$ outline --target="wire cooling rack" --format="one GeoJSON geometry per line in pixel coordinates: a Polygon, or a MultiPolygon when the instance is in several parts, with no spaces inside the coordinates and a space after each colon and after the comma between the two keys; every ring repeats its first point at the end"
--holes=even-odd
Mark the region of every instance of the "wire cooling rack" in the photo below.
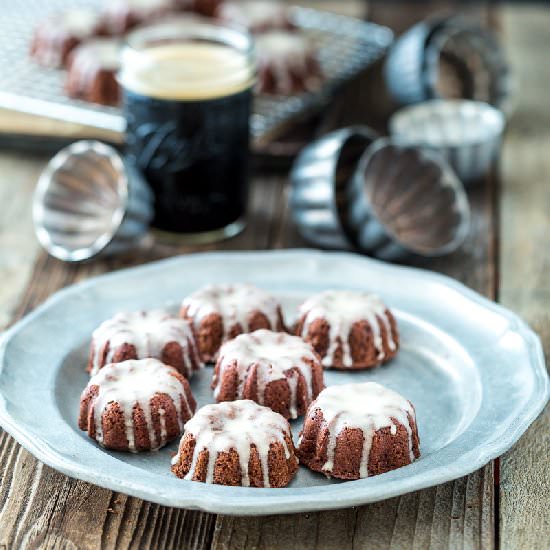
{"type": "MultiPolygon", "coordinates": [[[[44,68],[39,66],[29,58],[28,52],[33,30],[37,23],[49,13],[65,9],[69,3],[65,0],[0,0],[0,107],[29,114],[35,114],[69,122],[77,122],[93,128],[120,133],[124,132],[125,122],[119,108],[103,106],[68,98],[63,91],[65,76],[63,71],[44,68]]],[[[337,88],[380,58],[394,39],[390,29],[353,18],[302,7],[292,7],[291,12],[292,21],[311,37],[316,46],[325,78],[324,84],[319,90],[292,96],[260,95],[256,97],[251,123],[253,139],[261,142],[295,119],[326,104],[337,88]]],[[[97,6],[97,0],[70,0],[73,6],[97,6]]]]}

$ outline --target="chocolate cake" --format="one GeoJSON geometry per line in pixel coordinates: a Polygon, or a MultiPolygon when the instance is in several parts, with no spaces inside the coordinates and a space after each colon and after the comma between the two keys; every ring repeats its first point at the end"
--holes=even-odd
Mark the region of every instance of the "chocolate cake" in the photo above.
{"type": "Polygon", "coordinates": [[[147,312],[120,313],[111,319],[101,324],[93,333],[88,367],[91,376],[95,374],[106,364],[119,362],[131,359],[155,358],[175,368],[184,376],[190,377],[192,373],[202,367],[192,329],[186,321],[172,316],[163,310],[154,310],[147,312]]]}
{"type": "Polygon", "coordinates": [[[187,380],[173,368],[155,359],[141,359],[106,365],[91,378],[81,397],[79,423],[80,429],[88,432],[90,437],[106,448],[121,451],[139,452],[158,449],[182,433],[184,424],[192,417],[196,405],[187,380]]]}
{"type": "Polygon", "coordinates": [[[311,346],[298,337],[263,329],[247,334],[242,334],[221,346],[212,384],[217,402],[250,399],[262,405],[267,406],[287,419],[294,419],[303,414],[311,402],[324,387],[322,366],[318,357],[311,346]]]}
{"type": "Polygon", "coordinates": [[[323,473],[329,477],[351,480],[379,474],[410,464],[420,456],[418,434],[414,407],[409,401],[397,393],[373,382],[358,384],[349,384],[332,386],[323,390],[307,411],[297,450],[300,462],[312,470],[323,473]]]}
{"type": "Polygon", "coordinates": [[[284,487],[291,481],[298,467],[289,424],[281,415],[250,400],[236,401],[207,405],[198,410],[194,417],[186,424],[177,455],[172,459],[172,470],[175,475],[183,479],[225,485],[251,487],[284,487]]]}
{"type": "Polygon", "coordinates": [[[295,333],[311,344],[322,359],[323,367],[341,369],[362,369],[371,368],[389,360],[396,355],[399,344],[399,337],[396,322],[392,314],[377,296],[364,292],[342,291],[325,291],[310,298],[301,305],[299,311],[299,320],[295,328],[295,333]]]}

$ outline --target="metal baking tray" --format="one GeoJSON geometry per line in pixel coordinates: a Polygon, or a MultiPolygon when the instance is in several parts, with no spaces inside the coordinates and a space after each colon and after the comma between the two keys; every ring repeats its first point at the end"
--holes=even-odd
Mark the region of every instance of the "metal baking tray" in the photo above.
{"type": "MultiPolygon", "coordinates": [[[[124,133],[125,123],[119,108],[102,106],[68,98],[63,91],[65,71],[42,68],[29,58],[28,52],[33,30],[38,22],[50,13],[67,8],[68,2],[63,0],[17,0],[0,0],[0,107],[24,113],[44,116],[63,121],[80,123],[95,129],[124,133]]],[[[296,25],[309,35],[317,46],[320,60],[326,79],[322,88],[318,91],[291,96],[260,95],[256,97],[251,123],[253,140],[256,144],[268,141],[281,132],[289,123],[325,105],[338,87],[358,74],[381,57],[393,40],[392,32],[388,28],[349,17],[302,7],[291,7],[291,16],[296,25]]],[[[98,0],[71,0],[71,6],[93,6],[98,4],[98,0]]]]}

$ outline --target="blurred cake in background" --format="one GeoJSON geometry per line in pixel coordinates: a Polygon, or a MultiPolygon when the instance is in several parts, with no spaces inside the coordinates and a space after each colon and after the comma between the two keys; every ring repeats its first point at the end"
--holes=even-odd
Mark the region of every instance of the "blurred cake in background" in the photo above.
{"type": "Polygon", "coordinates": [[[120,64],[119,57],[120,41],[116,39],[104,38],[98,38],[80,45],[73,50],[69,57],[67,78],[65,88],[66,92],[70,97],[104,105],[117,105],[120,100],[120,88],[115,76],[120,64]]]}
{"type": "Polygon", "coordinates": [[[306,35],[295,32],[279,30],[264,33],[256,36],[256,45],[258,60],[258,93],[287,95],[316,90],[322,83],[322,71],[313,45],[306,35]]]}
{"type": "Polygon", "coordinates": [[[279,2],[271,0],[248,0],[240,2],[234,1],[223,2],[216,11],[216,16],[225,22],[241,26],[247,28],[250,32],[259,33],[277,29],[290,29],[294,28],[289,16],[289,11],[287,6],[279,2]]]}
{"type": "Polygon", "coordinates": [[[35,29],[31,44],[30,51],[31,56],[41,65],[54,68],[59,68],[65,65],[72,50],[84,41],[105,33],[102,18],[97,12],[89,9],[82,8],[72,10],[62,13],[56,13],[41,22],[35,29]]]}

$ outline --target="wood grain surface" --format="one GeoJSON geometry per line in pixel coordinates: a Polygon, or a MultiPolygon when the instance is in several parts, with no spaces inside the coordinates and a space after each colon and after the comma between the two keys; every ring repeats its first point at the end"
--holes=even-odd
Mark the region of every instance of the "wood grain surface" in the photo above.
{"type": "MultiPolygon", "coordinates": [[[[438,548],[544,548],[550,537],[548,520],[550,416],[548,412],[537,421],[515,447],[498,462],[453,482],[371,505],[332,512],[246,518],[215,515],[160,506],[68,478],[37,461],[5,433],[0,432],[0,548],[438,548]]],[[[464,249],[444,259],[416,261],[412,264],[449,274],[487,296],[517,310],[539,331],[548,352],[550,345],[548,270],[550,259],[548,248],[550,197],[548,188],[550,131],[550,109],[546,87],[550,77],[547,55],[550,32],[550,10],[538,6],[498,8],[502,34],[517,74],[523,81],[517,109],[506,138],[500,170],[469,192],[473,213],[473,229],[464,249]]],[[[10,154],[0,154],[0,202],[3,206],[0,228],[0,328],[25,315],[59,288],[100,273],[198,249],[149,243],[137,253],[78,266],[68,266],[39,251],[32,233],[30,195],[44,158],[10,154]]],[[[259,174],[254,178],[249,225],[243,235],[214,248],[233,249],[263,249],[305,246],[289,219],[286,175],[259,174]]],[[[344,124],[368,110],[368,96],[355,93],[353,102],[347,97],[334,105],[322,130],[344,124]]]]}

